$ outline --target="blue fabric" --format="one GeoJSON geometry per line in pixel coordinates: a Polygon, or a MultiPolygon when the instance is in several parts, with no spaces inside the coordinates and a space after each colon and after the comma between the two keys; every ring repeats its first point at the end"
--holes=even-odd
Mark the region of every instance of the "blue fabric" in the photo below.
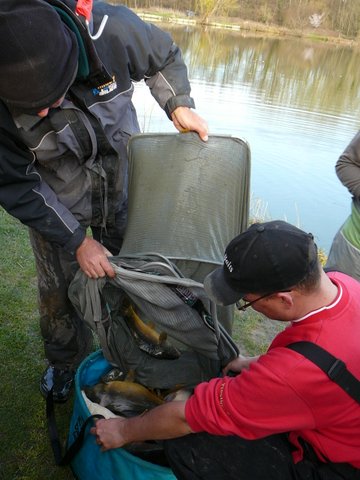
{"type": "MultiPolygon", "coordinates": [[[[150,463],[130,454],[125,450],[120,448],[104,452],[101,452],[100,447],[96,444],[94,436],[87,432],[85,435],[83,446],[72,462],[71,466],[76,477],[81,480],[176,480],[176,478],[170,469],[165,467],[150,463]]],[[[75,381],[75,396],[73,413],[70,426],[70,431],[68,441],[68,445],[72,444],[80,431],[83,424],[90,414],[81,394],[81,388],[85,385],[93,385],[98,382],[101,376],[109,370],[112,366],[104,359],[101,350],[92,354],[83,361],[76,374],[75,381]]]]}

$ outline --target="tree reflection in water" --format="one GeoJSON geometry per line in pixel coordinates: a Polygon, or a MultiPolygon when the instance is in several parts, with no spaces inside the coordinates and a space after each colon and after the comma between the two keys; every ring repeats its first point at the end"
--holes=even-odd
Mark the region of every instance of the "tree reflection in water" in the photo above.
{"type": "MultiPolygon", "coordinates": [[[[280,38],[249,36],[242,33],[215,29],[164,24],[162,28],[169,31],[182,50],[188,68],[198,112],[209,122],[210,133],[232,135],[245,138],[249,142],[252,152],[252,167],[251,188],[253,201],[262,199],[271,217],[285,219],[315,234],[321,247],[327,250],[335,233],[347,216],[350,202],[348,192],[337,179],[334,168],[336,160],[360,126],[360,76],[357,71],[360,60],[360,51],[349,47],[294,38],[280,38]]],[[[143,131],[175,131],[164,115],[152,101],[143,85],[137,85],[134,99],[143,131]]]]}

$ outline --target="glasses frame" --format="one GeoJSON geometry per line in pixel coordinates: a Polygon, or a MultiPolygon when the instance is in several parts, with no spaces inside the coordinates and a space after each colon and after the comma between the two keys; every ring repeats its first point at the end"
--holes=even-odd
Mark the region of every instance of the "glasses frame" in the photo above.
{"type": "Polygon", "coordinates": [[[263,295],[252,301],[246,302],[242,305],[240,305],[240,301],[243,299],[241,299],[235,303],[237,304],[235,304],[238,311],[245,311],[250,307],[251,307],[257,302],[261,300],[271,296],[277,293],[288,293],[292,291],[290,290],[283,290],[281,291],[268,293],[263,295]]]}

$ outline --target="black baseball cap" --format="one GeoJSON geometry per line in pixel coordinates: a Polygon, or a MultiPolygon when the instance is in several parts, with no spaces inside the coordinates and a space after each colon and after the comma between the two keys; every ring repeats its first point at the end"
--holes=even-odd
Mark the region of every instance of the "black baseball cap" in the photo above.
{"type": "Polygon", "coordinates": [[[242,298],[248,293],[273,293],[286,290],[294,286],[306,278],[318,263],[317,248],[312,234],[304,231],[284,221],[277,220],[264,223],[256,223],[252,225],[244,232],[233,239],[226,248],[223,266],[216,269],[205,278],[204,283],[205,291],[218,305],[230,305],[242,298]]]}

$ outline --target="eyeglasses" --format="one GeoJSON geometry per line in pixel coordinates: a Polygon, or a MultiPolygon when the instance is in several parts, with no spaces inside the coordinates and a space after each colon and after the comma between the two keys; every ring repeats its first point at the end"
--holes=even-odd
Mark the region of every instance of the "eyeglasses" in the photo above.
{"type": "Polygon", "coordinates": [[[236,302],[236,308],[240,311],[244,311],[255,304],[257,302],[263,299],[271,296],[275,294],[276,293],[284,293],[292,291],[290,290],[282,290],[284,291],[277,292],[273,292],[265,294],[252,301],[245,301],[244,299],[240,299],[240,300],[236,302]]]}

